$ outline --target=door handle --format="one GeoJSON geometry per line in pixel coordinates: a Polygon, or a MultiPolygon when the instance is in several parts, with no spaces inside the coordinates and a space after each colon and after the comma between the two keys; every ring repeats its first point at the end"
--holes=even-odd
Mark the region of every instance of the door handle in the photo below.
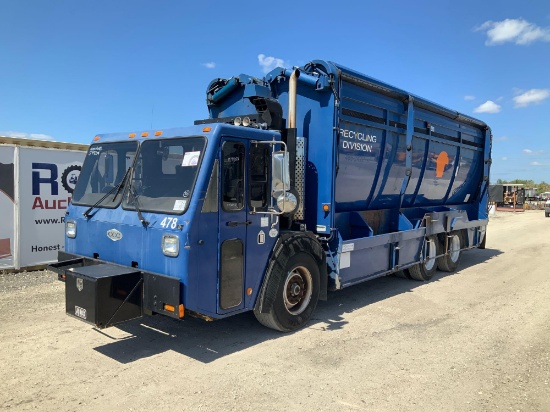
{"type": "Polygon", "coordinates": [[[226,224],[227,226],[234,227],[241,225],[245,225],[246,226],[252,224],[252,222],[250,221],[239,222],[235,221],[228,221],[226,224]]]}

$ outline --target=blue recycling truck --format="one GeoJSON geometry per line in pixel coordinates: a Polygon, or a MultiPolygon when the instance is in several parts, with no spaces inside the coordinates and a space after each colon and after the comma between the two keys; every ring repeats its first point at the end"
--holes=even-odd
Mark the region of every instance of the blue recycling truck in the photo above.
{"type": "Polygon", "coordinates": [[[263,325],[281,331],[293,331],[309,321],[319,300],[327,299],[327,292],[393,273],[425,282],[438,270],[454,271],[464,250],[485,246],[489,174],[491,159],[491,129],[483,122],[451,110],[332,62],[315,60],[297,69],[277,68],[261,79],[245,75],[212,81],[207,88],[208,119],[195,121],[192,127],[98,135],[93,139],[67,212],[65,249],[51,267],[66,284],[66,313],[102,328],[147,314],[160,314],[180,319],[188,315],[214,320],[251,310],[263,325]]]}

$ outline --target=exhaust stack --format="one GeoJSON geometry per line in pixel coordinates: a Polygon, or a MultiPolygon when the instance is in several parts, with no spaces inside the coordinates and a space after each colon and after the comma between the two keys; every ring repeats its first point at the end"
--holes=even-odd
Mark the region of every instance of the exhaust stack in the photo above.
{"type": "Polygon", "coordinates": [[[290,77],[289,84],[289,103],[288,118],[287,125],[288,129],[296,129],[296,112],[297,90],[297,85],[298,79],[300,75],[300,71],[296,68],[292,73],[290,77]]]}

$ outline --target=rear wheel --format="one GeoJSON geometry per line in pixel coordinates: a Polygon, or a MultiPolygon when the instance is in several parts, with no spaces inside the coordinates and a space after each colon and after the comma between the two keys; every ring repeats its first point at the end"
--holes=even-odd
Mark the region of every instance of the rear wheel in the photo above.
{"type": "Polygon", "coordinates": [[[455,232],[451,232],[448,236],[448,249],[446,254],[442,256],[437,259],[437,265],[440,270],[448,272],[454,272],[457,268],[461,257],[462,237],[461,232],[457,231],[455,232]]]}
{"type": "Polygon", "coordinates": [[[312,256],[304,252],[300,252],[290,257],[278,270],[283,273],[271,273],[264,296],[266,308],[262,311],[254,309],[254,314],[260,323],[270,328],[284,332],[293,331],[305,325],[310,319],[318,301],[320,286],[320,275],[317,263],[312,256]]]}
{"type": "Polygon", "coordinates": [[[428,236],[425,240],[424,251],[423,256],[425,257],[424,261],[417,264],[409,268],[409,274],[411,278],[416,280],[423,281],[430,280],[436,272],[437,270],[436,258],[438,253],[438,249],[439,243],[436,236],[428,236]]]}
{"type": "Polygon", "coordinates": [[[486,247],[487,231],[485,231],[483,239],[481,243],[479,244],[478,248],[481,249],[485,249],[486,247]]]}
{"type": "Polygon", "coordinates": [[[405,270],[400,270],[394,273],[394,276],[406,279],[410,279],[411,278],[409,274],[407,269],[403,269],[405,270]]]}

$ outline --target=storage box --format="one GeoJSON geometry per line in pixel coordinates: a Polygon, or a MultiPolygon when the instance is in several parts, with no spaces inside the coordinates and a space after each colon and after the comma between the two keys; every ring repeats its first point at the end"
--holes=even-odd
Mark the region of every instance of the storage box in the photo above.
{"type": "Polygon", "coordinates": [[[107,264],[100,264],[73,268],[66,271],[66,313],[101,328],[143,316],[142,315],[142,306],[143,282],[141,272],[130,268],[107,264]]]}

